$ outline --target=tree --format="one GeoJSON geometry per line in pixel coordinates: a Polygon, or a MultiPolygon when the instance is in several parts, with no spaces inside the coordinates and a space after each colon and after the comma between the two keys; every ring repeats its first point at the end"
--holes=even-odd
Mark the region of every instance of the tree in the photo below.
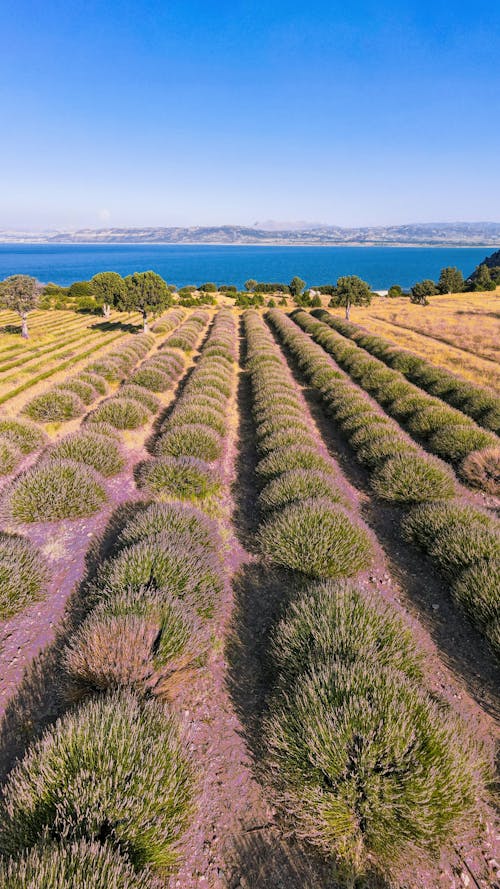
{"type": "Polygon", "coordinates": [[[397,298],[402,296],[403,295],[403,291],[401,286],[396,284],[390,287],[387,294],[389,298],[397,298]]]}
{"type": "Polygon", "coordinates": [[[199,291],[209,293],[216,293],[217,291],[217,286],[215,283],[211,282],[207,282],[207,283],[200,285],[198,289],[199,291]]]}
{"type": "Polygon", "coordinates": [[[0,301],[2,306],[15,312],[21,317],[22,324],[21,333],[22,337],[27,339],[29,335],[28,330],[28,313],[38,307],[41,290],[41,286],[37,279],[26,275],[13,275],[5,279],[0,286],[0,301]]]}
{"type": "Polygon", "coordinates": [[[473,283],[475,292],[488,291],[496,290],[496,282],[492,279],[490,270],[487,265],[484,263],[477,268],[473,283]]]}
{"type": "Polygon", "coordinates": [[[112,307],[118,308],[125,305],[127,300],[127,286],[124,279],[117,272],[103,272],[97,274],[92,278],[90,283],[94,294],[97,300],[102,306],[104,317],[108,318],[112,307]]]}
{"type": "Polygon", "coordinates": [[[311,307],[321,307],[322,303],[320,295],[317,292],[311,300],[311,307]]]}
{"type": "Polygon", "coordinates": [[[166,283],[161,276],[152,271],[146,271],[128,276],[124,279],[127,290],[126,300],[123,306],[124,309],[140,311],[143,317],[143,331],[148,333],[148,317],[149,313],[158,314],[171,304],[171,295],[166,283]]]}
{"type": "Polygon", "coordinates": [[[305,282],[297,276],[294,276],[289,285],[289,289],[292,296],[295,299],[301,295],[303,291],[305,286],[305,282]]]}
{"type": "Polygon", "coordinates": [[[411,296],[410,298],[412,303],[423,305],[428,305],[428,297],[431,296],[436,295],[438,292],[435,282],[430,279],[425,279],[421,282],[417,282],[411,289],[411,296]]]}
{"type": "Polygon", "coordinates": [[[353,275],[340,277],[337,282],[334,293],[330,302],[330,305],[346,307],[345,317],[349,321],[350,313],[350,309],[352,305],[360,306],[370,304],[372,298],[372,294],[369,285],[357,276],[353,275]]]}
{"type": "Polygon", "coordinates": [[[444,267],[441,271],[438,283],[438,289],[441,294],[449,294],[462,292],[464,288],[464,281],[462,273],[457,267],[444,267]]]}
{"type": "Polygon", "coordinates": [[[244,283],[245,289],[249,292],[253,292],[257,286],[258,282],[254,279],[249,279],[244,283]]]}

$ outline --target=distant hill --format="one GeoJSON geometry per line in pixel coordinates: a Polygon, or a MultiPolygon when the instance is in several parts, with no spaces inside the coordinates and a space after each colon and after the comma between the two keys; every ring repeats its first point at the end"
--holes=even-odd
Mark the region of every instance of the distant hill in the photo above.
{"type": "Polygon", "coordinates": [[[234,244],[291,245],[432,246],[474,246],[497,247],[500,242],[500,223],[490,222],[466,223],[423,223],[394,226],[380,226],[349,228],[327,225],[299,223],[304,227],[299,228],[297,223],[278,223],[266,222],[254,227],[231,225],[213,226],[83,229],[75,231],[53,231],[33,233],[0,230],[0,243],[154,243],[177,244],[234,244]]]}

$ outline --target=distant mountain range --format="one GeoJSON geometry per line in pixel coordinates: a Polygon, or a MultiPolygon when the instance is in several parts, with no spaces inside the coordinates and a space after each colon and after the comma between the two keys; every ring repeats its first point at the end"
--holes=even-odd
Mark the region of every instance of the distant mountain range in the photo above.
{"type": "Polygon", "coordinates": [[[82,244],[141,243],[188,244],[334,246],[474,246],[497,247],[500,243],[500,223],[490,222],[464,223],[423,223],[392,226],[370,226],[355,228],[346,228],[329,225],[301,223],[278,223],[270,221],[250,227],[233,225],[213,226],[81,229],[76,231],[50,231],[38,232],[0,231],[0,243],[22,243],[45,244],[57,243],[82,244]]]}

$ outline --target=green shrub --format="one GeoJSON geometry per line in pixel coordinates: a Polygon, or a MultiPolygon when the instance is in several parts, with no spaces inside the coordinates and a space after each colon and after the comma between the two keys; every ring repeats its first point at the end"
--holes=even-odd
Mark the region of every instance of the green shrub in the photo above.
{"type": "Polygon", "coordinates": [[[81,381],[85,382],[90,384],[97,393],[101,395],[105,395],[107,391],[107,384],[105,378],[100,375],[96,373],[88,372],[82,372],[79,377],[81,381]]]}
{"type": "Polygon", "coordinates": [[[42,447],[48,441],[47,436],[41,428],[27,420],[21,419],[6,419],[0,419],[0,435],[9,441],[15,446],[24,454],[30,453],[42,447]]]}
{"type": "Polygon", "coordinates": [[[116,382],[121,380],[125,374],[124,363],[110,356],[91,363],[91,364],[87,366],[87,372],[95,373],[102,377],[109,382],[116,382]]]}
{"type": "Polygon", "coordinates": [[[120,390],[120,397],[128,398],[137,401],[144,406],[153,414],[157,413],[160,409],[161,403],[160,399],[150,391],[141,386],[130,383],[123,386],[120,390]]]}
{"type": "Polygon", "coordinates": [[[65,650],[63,660],[67,685],[66,693],[72,702],[93,693],[128,687],[143,695],[153,694],[163,697],[171,697],[191,672],[196,661],[200,659],[206,649],[206,638],[192,609],[165,590],[140,589],[124,589],[100,602],[75,633],[65,650]]]}
{"type": "Polygon", "coordinates": [[[418,454],[417,448],[413,446],[402,437],[397,436],[392,433],[375,437],[357,449],[356,454],[357,459],[364,465],[372,469],[379,467],[388,459],[390,459],[397,455],[409,455],[413,456],[418,454]]]}
{"type": "Polygon", "coordinates": [[[187,457],[161,457],[142,463],[137,472],[137,484],[148,492],[160,498],[167,499],[175,498],[180,500],[203,501],[217,494],[221,487],[221,481],[219,475],[206,463],[195,458],[187,457]]]}
{"type": "Polygon", "coordinates": [[[20,475],[12,484],[6,493],[5,506],[10,518],[19,522],[52,521],[62,519],[89,516],[99,510],[107,498],[100,476],[88,466],[69,460],[55,458],[35,465],[20,475]]]}
{"type": "Polygon", "coordinates": [[[133,518],[128,521],[119,536],[119,541],[122,546],[127,546],[163,532],[168,532],[171,537],[184,542],[186,546],[196,545],[211,550],[216,550],[221,547],[216,524],[207,517],[205,513],[188,504],[178,503],[152,503],[143,509],[133,518]]]}
{"type": "Polygon", "coordinates": [[[296,602],[292,604],[273,634],[272,653],[274,663],[279,672],[283,685],[290,688],[301,674],[317,669],[332,659],[343,664],[373,665],[374,669],[393,667],[412,679],[422,679],[422,652],[410,629],[395,610],[385,605],[380,597],[375,597],[346,581],[327,581],[309,585],[296,602]]]}
{"type": "Polygon", "coordinates": [[[150,366],[145,366],[134,373],[130,379],[131,383],[137,385],[155,392],[162,392],[171,387],[172,383],[171,376],[163,370],[150,366]]]}
{"type": "Polygon", "coordinates": [[[391,415],[401,420],[405,421],[415,413],[428,408],[428,400],[427,396],[423,394],[412,394],[396,399],[391,405],[391,415]]]}
{"type": "Polygon", "coordinates": [[[290,428],[273,433],[265,437],[259,441],[258,448],[259,452],[266,454],[270,453],[275,450],[296,445],[300,447],[315,448],[316,442],[312,433],[290,428]]]}
{"type": "Polygon", "coordinates": [[[373,547],[368,532],[358,525],[345,510],[325,499],[313,499],[287,506],[262,524],[259,533],[259,540],[262,551],[272,562],[320,579],[352,576],[370,565],[373,557],[373,547]]]}
{"type": "Polygon", "coordinates": [[[344,499],[336,484],[332,474],[312,469],[295,469],[283,473],[266,484],[259,496],[259,507],[263,510],[279,509],[292,503],[310,498],[325,498],[334,503],[343,503],[344,499]]]}
{"type": "Polygon", "coordinates": [[[498,434],[500,434],[500,408],[493,408],[482,415],[481,420],[481,425],[488,429],[493,431],[498,434]]]}
{"type": "Polygon", "coordinates": [[[460,475],[468,484],[481,489],[495,496],[500,496],[500,447],[492,447],[470,452],[463,462],[460,468],[460,475]]]}
{"type": "Polygon", "coordinates": [[[18,465],[22,459],[22,454],[19,448],[9,440],[3,436],[0,436],[0,476],[9,475],[18,465]]]}
{"type": "Polygon", "coordinates": [[[186,396],[175,408],[169,419],[169,426],[171,430],[174,427],[196,424],[200,424],[210,427],[217,432],[220,436],[224,436],[226,432],[226,424],[225,420],[218,411],[214,411],[206,407],[198,406],[196,399],[186,396]]]}
{"type": "Polygon", "coordinates": [[[157,456],[189,456],[196,457],[209,462],[219,459],[222,452],[222,440],[215,430],[200,423],[177,426],[161,435],[155,444],[155,452],[157,456]]]}
{"type": "Polygon", "coordinates": [[[468,524],[459,520],[455,522],[451,522],[438,533],[428,549],[429,554],[437,563],[441,572],[450,579],[454,579],[466,568],[480,561],[485,560],[498,563],[500,559],[500,535],[497,528],[489,528],[476,522],[468,524]]]}
{"type": "Polygon", "coordinates": [[[192,543],[187,551],[184,541],[170,537],[169,531],[163,531],[151,538],[141,540],[126,547],[118,555],[103,566],[100,577],[100,586],[106,589],[106,595],[115,594],[128,587],[131,591],[138,591],[142,588],[153,589],[166,589],[174,596],[196,601],[196,606],[204,613],[213,608],[216,594],[220,592],[221,587],[220,566],[217,555],[203,547],[197,547],[192,543]]]}
{"type": "Polygon", "coordinates": [[[333,661],[300,678],[287,696],[277,696],[266,724],[265,738],[267,753],[263,768],[263,778],[271,783],[271,799],[302,837],[336,860],[342,879],[354,886],[356,877],[413,863],[423,853],[432,856],[445,844],[456,841],[457,833],[477,821],[477,800],[482,792],[479,755],[456,717],[436,704],[398,671],[359,664],[344,666],[333,661]]]}
{"type": "MultiPolygon", "coordinates": [[[[479,625],[488,632],[491,625],[497,624],[500,617],[500,601],[498,593],[500,589],[500,561],[488,559],[474,562],[462,571],[454,582],[452,588],[452,595],[470,616],[474,623],[479,625]]],[[[492,641],[497,654],[500,654],[500,646],[492,641]]]]}
{"type": "Polygon", "coordinates": [[[310,427],[304,418],[301,420],[295,419],[291,422],[287,416],[279,415],[260,423],[256,427],[256,436],[260,440],[271,434],[284,431],[295,430],[298,434],[305,433],[310,433],[310,427]]]}
{"type": "Polygon", "coordinates": [[[453,497],[455,493],[455,481],[452,473],[447,468],[427,457],[416,454],[402,453],[386,461],[373,475],[371,481],[372,486],[377,495],[388,501],[404,503],[414,503],[444,499],[453,497]]]}
{"type": "Polygon", "coordinates": [[[444,427],[462,425],[467,422],[467,418],[462,414],[444,406],[430,405],[415,412],[408,421],[408,427],[412,433],[425,437],[427,437],[444,427]]]}
{"type": "Polygon", "coordinates": [[[260,460],[256,467],[257,474],[262,478],[268,480],[275,478],[285,472],[295,469],[315,469],[327,473],[331,473],[333,469],[332,463],[315,448],[289,446],[277,449],[260,460]]]}
{"type": "Polygon", "coordinates": [[[49,459],[56,458],[63,460],[70,459],[90,466],[102,475],[107,477],[115,475],[121,471],[125,464],[125,459],[118,443],[107,436],[100,435],[92,431],[92,427],[84,426],[81,431],[73,433],[56,443],[50,450],[48,454],[49,459]]]}
{"type": "Polygon", "coordinates": [[[368,420],[361,426],[357,427],[355,431],[349,429],[349,440],[351,445],[355,450],[383,436],[390,435],[394,438],[398,438],[398,434],[390,423],[372,422],[368,420]]]}
{"type": "Polygon", "coordinates": [[[51,392],[64,391],[70,391],[75,393],[86,406],[93,402],[98,394],[91,384],[80,379],[71,379],[66,381],[62,384],[53,388],[51,392]]]}
{"type": "Polygon", "coordinates": [[[231,385],[221,378],[209,372],[202,371],[197,369],[197,374],[189,379],[189,390],[191,394],[197,391],[208,393],[210,389],[214,389],[219,393],[227,398],[231,395],[231,385]]]}
{"type": "Polygon", "coordinates": [[[150,864],[167,869],[176,861],[175,845],[184,829],[191,809],[193,792],[192,773],[172,720],[154,700],[141,704],[129,693],[116,693],[88,701],[75,712],[69,712],[52,727],[29,749],[24,758],[11,772],[6,782],[0,831],[2,849],[7,853],[17,853],[36,844],[46,829],[54,839],[75,840],[106,840],[111,845],[126,852],[136,868],[150,864]]]}
{"type": "Polygon", "coordinates": [[[40,596],[48,578],[48,573],[46,565],[39,552],[29,540],[21,537],[0,532],[0,619],[4,620],[22,610],[40,596]]]}
{"type": "Polygon", "coordinates": [[[107,401],[102,403],[93,411],[92,416],[94,422],[103,422],[108,423],[117,429],[135,429],[143,425],[150,419],[151,415],[147,408],[134,399],[117,396],[107,401]]]}
{"type": "Polygon", "coordinates": [[[460,528],[467,530],[473,528],[489,530],[495,527],[493,517],[471,505],[452,500],[442,502],[423,504],[413,508],[402,520],[401,527],[404,539],[428,551],[439,534],[447,529],[460,528]]]}
{"type": "Polygon", "coordinates": [[[137,873],[126,858],[107,844],[103,845],[99,842],[88,842],[83,840],[78,842],[55,844],[48,844],[25,851],[19,858],[11,859],[0,863],[0,886],[4,889],[151,889],[151,882],[148,873],[137,873]]]}
{"type": "Polygon", "coordinates": [[[121,441],[121,435],[119,431],[109,423],[102,422],[94,419],[93,415],[91,414],[85,417],[81,429],[82,432],[90,432],[113,439],[115,441],[121,441]]]}
{"type": "Polygon", "coordinates": [[[84,412],[84,404],[77,394],[68,390],[55,388],[32,398],[23,409],[23,412],[32,419],[42,422],[52,422],[69,420],[80,415],[84,412]]]}
{"type": "Polygon", "coordinates": [[[496,447],[498,443],[495,436],[471,425],[456,425],[442,428],[433,434],[428,446],[439,456],[452,461],[461,461],[472,452],[484,448],[496,447]]]}

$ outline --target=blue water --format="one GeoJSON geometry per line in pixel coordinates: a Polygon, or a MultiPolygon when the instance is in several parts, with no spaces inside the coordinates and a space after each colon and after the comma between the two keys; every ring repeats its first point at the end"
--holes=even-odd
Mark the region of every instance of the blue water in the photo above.
{"type": "Polygon", "coordinates": [[[113,270],[123,275],[152,269],[177,286],[213,281],[218,284],[234,284],[240,288],[249,277],[263,281],[286,282],[298,274],[309,286],[335,282],[340,275],[357,274],[368,282],[373,289],[385,289],[395,282],[406,288],[422,278],[437,279],[443,266],[457,266],[466,277],[493,248],[317,247],[300,247],[112,244],[106,245],[0,245],[0,279],[12,274],[22,273],[34,276],[44,283],[50,281],[66,286],[76,280],[87,280],[100,271],[113,270]]]}

